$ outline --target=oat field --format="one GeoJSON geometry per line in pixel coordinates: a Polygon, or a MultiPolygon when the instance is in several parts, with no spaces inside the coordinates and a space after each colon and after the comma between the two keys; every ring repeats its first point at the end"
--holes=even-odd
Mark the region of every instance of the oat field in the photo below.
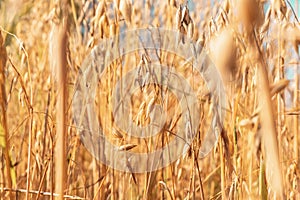
{"type": "MultiPolygon", "coordinates": [[[[300,200],[300,47],[300,26],[298,12],[300,3],[283,0],[72,0],[35,0],[0,0],[0,195],[0,199],[150,199],[206,199],[283,199],[300,200]],[[111,46],[98,47],[98,43],[113,45],[117,43],[104,43],[117,36],[129,30],[152,30],[158,28],[172,31],[168,44],[193,44],[193,57],[205,54],[204,69],[217,69],[211,77],[222,80],[225,94],[214,97],[215,92],[207,84],[203,75],[197,71],[192,61],[178,55],[183,49],[170,52],[158,48],[147,50],[143,47],[112,59],[111,46]],[[193,132],[193,137],[180,157],[159,170],[150,170],[148,163],[141,162],[137,167],[149,169],[137,174],[126,160],[127,173],[95,159],[97,152],[91,152],[93,148],[102,151],[105,146],[101,138],[85,139],[93,132],[82,129],[82,125],[93,129],[101,126],[106,140],[116,146],[118,151],[149,154],[179,138],[180,124],[185,127],[183,135],[193,132]],[[174,91],[185,84],[176,84],[176,89],[151,83],[154,79],[164,81],[154,75],[153,64],[171,69],[190,85],[182,90],[192,92],[199,108],[183,114],[186,110],[180,106],[181,102],[174,91]],[[141,130],[148,125],[158,124],[163,127],[153,137],[138,138],[128,134],[128,119],[141,130]],[[128,99],[129,107],[123,108],[123,99],[113,92],[119,83],[122,95],[129,92],[125,88],[129,82],[138,86],[128,99]],[[200,153],[202,149],[206,149],[205,134],[211,129],[219,135],[205,156],[200,153]],[[222,120],[215,120],[216,104],[224,114],[222,120]],[[121,116],[114,113],[116,103],[126,111],[121,116]],[[133,69],[138,69],[136,80],[127,75],[133,69]],[[91,88],[96,90],[94,95],[90,98],[91,88]],[[164,105],[162,110],[156,109],[157,105],[164,105]],[[123,122],[124,129],[117,127],[123,122]],[[224,105],[218,102],[225,98],[224,105]],[[200,122],[194,127],[193,121],[200,122]]],[[[134,46],[129,38],[121,38],[125,49],[134,46]]],[[[152,134],[155,127],[142,133],[152,134]]],[[[159,41],[165,39],[161,36],[152,40],[159,41]]],[[[164,72],[162,67],[160,72],[162,77],[164,72]]],[[[114,52],[123,52],[122,48],[114,52]]],[[[111,155],[111,159],[119,159],[111,155]]]]}

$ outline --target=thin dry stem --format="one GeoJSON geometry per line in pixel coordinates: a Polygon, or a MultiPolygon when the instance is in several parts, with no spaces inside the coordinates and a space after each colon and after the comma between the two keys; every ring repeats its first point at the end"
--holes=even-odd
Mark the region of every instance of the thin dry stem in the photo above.
{"type": "MultiPolygon", "coordinates": [[[[11,164],[9,152],[10,145],[9,140],[9,135],[7,123],[7,104],[5,85],[5,79],[4,68],[5,70],[7,56],[2,35],[2,33],[0,30],[0,100],[2,116],[1,115],[2,120],[0,125],[3,126],[4,142],[4,146],[1,147],[4,148],[5,164],[6,173],[7,179],[7,186],[12,189],[11,169],[11,164]]],[[[12,200],[13,196],[10,191],[8,195],[12,200]]]]}
{"type": "Polygon", "coordinates": [[[279,159],[279,153],[278,148],[277,135],[275,127],[275,123],[272,104],[271,99],[269,82],[267,74],[267,67],[265,62],[255,35],[253,30],[253,35],[255,39],[256,48],[259,53],[259,60],[258,73],[260,86],[259,91],[261,98],[259,103],[261,108],[260,114],[261,124],[261,130],[264,144],[266,153],[266,167],[268,171],[273,176],[269,176],[271,185],[273,189],[279,197],[283,198],[283,187],[281,169],[279,159]]]}
{"type": "Polygon", "coordinates": [[[66,79],[67,75],[67,63],[66,59],[67,41],[67,34],[66,23],[63,26],[58,28],[59,32],[58,41],[57,39],[58,47],[58,52],[57,57],[58,63],[57,67],[58,77],[58,91],[57,114],[57,139],[55,148],[56,166],[56,190],[59,195],[60,199],[63,199],[66,186],[66,145],[66,111],[67,89],[66,85],[67,83],[66,79]]]}

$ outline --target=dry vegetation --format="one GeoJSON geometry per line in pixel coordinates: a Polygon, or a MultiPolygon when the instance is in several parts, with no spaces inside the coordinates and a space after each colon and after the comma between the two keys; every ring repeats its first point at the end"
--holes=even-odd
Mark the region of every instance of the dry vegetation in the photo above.
{"type": "MultiPolygon", "coordinates": [[[[287,1],[275,0],[271,1],[259,0],[224,0],[219,3],[201,0],[188,3],[191,11],[182,17],[179,12],[182,1],[168,0],[148,0],[144,1],[118,0],[107,0],[99,1],[83,0],[57,1],[5,0],[0,2],[0,111],[0,199],[52,199],[64,190],[65,198],[90,199],[272,199],[300,199],[300,166],[299,153],[300,145],[299,60],[300,27],[298,20],[287,1]],[[225,111],[226,115],[218,144],[208,156],[203,159],[198,159],[198,151],[210,117],[210,102],[203,92],[204,87],[199,75],[192,70],[191,64],[182,65],[185,61],[175,55],[162,54],[161,61],[167,66],[173,66],[192,84],[195,91],[199,91],[202,124],[188,155],[167,167],[156,172],[140,174],[123,173],[106,167],[95,160],[81,143],[73,118],[72,104],[76,80],[82,68],[83,60],[100,40],[118,34],[120,30],[148,27],[163,27],[180,31],[199,44],[203,45],[220,72],[226,88],[227,98],[225,111]],[[264,12],[263,5],[270,4],[264,12]]],[[[141,55],[134,52],[119,59],[109,66],[104,77],[98,84],[99,95],[96,99],[99,120],[111,141],[127,150],[145,151],[144,141],[131,139],[123,133],[113,131],[112,117],[104,113],[111,107],[111,98],[113,86],[131,66],[137,66],[141,61],[141,55]],[[125,72],[119,69],[123,63],[125,72]]],[[[149,108],[154,104],[164,103],[168,105],[169,123],[175,127],[168,132],[164,131],[149,141],[145,141],[153,151],[154,145],[162,146],[174,137],[170,132],[177,132],[174,124],[181,112],[173,108],[179,104],[171,93],[166,100],[160,97],[161,89],[154,86],[147,89],[144,94],[135,93],[133,109],[134,121],[138,124],[148,124],[149,108]]]]}

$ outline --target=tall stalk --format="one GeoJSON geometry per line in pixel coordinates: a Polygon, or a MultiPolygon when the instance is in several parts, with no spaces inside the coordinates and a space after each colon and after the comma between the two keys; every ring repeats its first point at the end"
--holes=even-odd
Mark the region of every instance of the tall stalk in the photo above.
{"type": "Polygon", "coordinates": [[[56,168],[56,192],[60,194],[59,199],[63,200],[64,193],[66,186],[66,156],[66,112],[67,90],[67,86],[66,88],[67,82],[66,78],[67,76],[67,68],[66,70],[67,64],[66,56],[67,46],[66,47],[67,39],[67,25],[65,21],[65,24],[60,27],[58,39],[57,41],[58,45],[58,52],[57,57],[58,63],[57,67],[58,77],[58,92],[57,111],[56,115],[57,125],[57,139],[55,148],[56,168]]]}
{"type": "MultiPolygon", "coordinates": [[[[7,58],[6,49],[4,45],[3,38],[2,39],[1,29],[0,32],[0,98],[1,110],[2,116],[1,125],[3,126],[4,140],[5,144],[4,145],[4,154],[5,158],[6,174],[7,184],[8,188],[12,189],[12,181],[10,172],[11,168],[11,163],[9,154],[9,150],[10,146],[8,136],[9,138],[9,135],[7,123],[7,114],[6,110],[7,106],[6,105],[7,101],[5,87],[5,77],[4,70],[6,63],[7,58]]],[[[13,197],[11,191],[8,191],[11,200],[13,197]]]]}

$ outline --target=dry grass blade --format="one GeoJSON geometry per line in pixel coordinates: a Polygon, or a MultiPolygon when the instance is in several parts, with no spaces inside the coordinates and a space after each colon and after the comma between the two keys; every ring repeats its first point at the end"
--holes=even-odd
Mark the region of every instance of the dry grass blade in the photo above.
{"type": "Polygon", "coordinates": [[[275,127],[275,123],[272,105],[271,100],[271,96],[269,88],[270,88],[268,79],[267,74],[266,66],[264,61],[258,44],[256,42],[257,46],[257,50],[259,51],[260,59],[260,65],[258,68],[258,73],[259,77],[260,85],[259,93],[261,98],[260,101],[261,113],[260,111],[261,130],[263,137],[263,142],[265,147],[266,157],[266,162],[267,176],[270,180],[270,184],[273,189],[279,197],[283,198],[283,188],[281,168],[280,166],[278,149],[277,136],[275,127]]]}
{"type": "Polygon", "coordinates": [[[166,190],[167,190],[169,195],[170,195],[171,199],[173,200],[174,199],[170,190],[166,184],[165,182],[161,181],[157,182],[162,185],[165,191],[166,190]]]}
{"type": "Polygon", "coordinates": [[[113,129],[112,132],[113,136],[117,138],[122,139],[123,137],[122,133],[116,129],[113,129]]]}
{"type": "MultiPolygon", "coordinates": [[[[54,193],[53,194],[49,192],[39,191],[30,190],[29,193],[34,194],[39,194],[43,196],[51,196],[53,195],[54,197],[58,197],[61,195],[54,193]]],[[[7,191],[19,193],[25,193],[28,191],[24,189],[14,189],[4,188],[4,191],[7,191]]],[[[64,195],[63,198],[66,199],[80,200],[84,200],[87,198],[84,198],[76,196],[68,195],[64,195]]]]}
{"type": "MultiPolygon", "coordinates": [[[[12,189],[12,183],[11,174],[10,169],[11,171],[11,164],[9,152],[10,145],[8,140],[9,136],[8,128],[7,123],[7,105],[5,86],[5,76],[4,71],[6,64],[7,59],[6,48],[5,48],[1,30],[0,31],[0,98],[1,110],[2,116],[0,116],[2,120],[0,126],[4,127],[3,128],[3,132],[0,137],[4,137],[4,145],[0,148],[4,148],[5,164],[7,182],[7,186],[12,189]]],[[[10,191],[9,192],[10,199],[14,198],[13,197],[10,191]]]]}
{"type": "Polygon", "coordinates": [[[264,162],[262,158],[260,158],[260,164],[259,181],[259,186],[260,184],[259,189],[260,189],[259,192],[262,200],[267,200],[268,194],[266,181],[265,172],[265,166],[264,162]]]}
{"type": "Polygon", "coordinates": [[[285,79],[281,79],[283,80],[280,80],[270,86],[271,92],[271,96],[273,96],[278,93],[279,93],[287,87],[290,81],[285,79]]]}
{"type": "Polygon", "coordinates": [[[119,151],[128,151],[136,147],[138,145],[134,144],[125,144],[127,145],[123,145],[118,148],[119,151]]]}
{"type": "MultiPolygon", "coordinates": [[[[296,109],[294,109],[286,111],[285,114],[288,115],[300,115],[300,108],[296,109]]],[[[297,128],[297,130],[298,130],[298,129],[297,128]]]]}
{"type": "Polygon", "coordinates": [[[120,0],[120,5],[119,9],[122,15],[128,24],[131,24],[132,18],[132,6],[131,2],[130,2],[127,0],[120,0]]]}
{"type": "MultiPolygon", "coordinates": [[[[298,137],[299,131],[299,124],[300,108],[298,108],[298,114],[297,114],[293,116],[293,120],[294,138],[294,146],[293,144],[294,157],[296,164],[299,164],[299,135],[298,137]]],[[[294,93],[294,97],[293,101],[295,109],[299,106],[299,74],[295,73],[295,84],[294,93]]],[[[297,73],[298,69],[298,65],[295,66],[295,70],[297,73]]]]}

